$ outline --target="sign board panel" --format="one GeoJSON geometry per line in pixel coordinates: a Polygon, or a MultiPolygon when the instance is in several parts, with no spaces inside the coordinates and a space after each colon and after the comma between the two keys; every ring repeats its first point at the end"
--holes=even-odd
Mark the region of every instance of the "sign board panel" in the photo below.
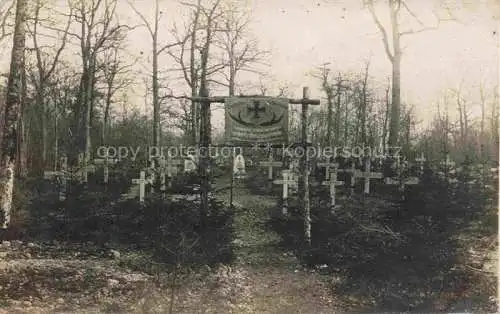
{"type": "Polygon", "coordinates": [[[288,99],[265,97],[232,97],[225,99],[225,129],[226,143],[234,145],[239,144],[279,144],[286,143],[288,138],[288,99]]]}

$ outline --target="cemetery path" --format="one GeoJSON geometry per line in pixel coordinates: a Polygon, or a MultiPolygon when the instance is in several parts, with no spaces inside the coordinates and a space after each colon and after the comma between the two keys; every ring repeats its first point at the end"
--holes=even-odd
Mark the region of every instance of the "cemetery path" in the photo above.
{"type": "MultiPolygon", "coordinates": [[[[247,279],[247,290],[244,297],[238,307],[240,313],[332,313],[340,311],[324,279],[317,271],[306,270],[294,255],[281,246],[282,237],[268,226],[276,207],[278,197],[255,195],[248,189],[237,185],[234,190],[233,199],[235,217],[234,221],[236,256],[235,271],[245,274],[247,279]]],[[[220,199],[226,202],[229,198],[229,191],[217,195],[220,199]]]]}

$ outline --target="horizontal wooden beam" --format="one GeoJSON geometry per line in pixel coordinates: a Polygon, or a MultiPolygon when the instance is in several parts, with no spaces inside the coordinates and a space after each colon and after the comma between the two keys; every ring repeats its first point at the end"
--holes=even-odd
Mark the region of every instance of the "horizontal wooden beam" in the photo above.
{"type": "MultiPolygon", "coordinates": [[[[230,97],[219,96],[207,97],[192,97],[182,96],[178,97],[174,96],[166,96],[166,98],[182,99],[186,99],[191,100],[196,102],[215,103],[225,103],[225,99],[230,97]]],[[[293,99],[283,98],[287,100],[289,104],[315,105],[319,105],[321,100],[317,99],[293,99]]],[[[268,96],[244,96],[241,98],[249,98],[256,97],[265,98],[268,96]]]]}

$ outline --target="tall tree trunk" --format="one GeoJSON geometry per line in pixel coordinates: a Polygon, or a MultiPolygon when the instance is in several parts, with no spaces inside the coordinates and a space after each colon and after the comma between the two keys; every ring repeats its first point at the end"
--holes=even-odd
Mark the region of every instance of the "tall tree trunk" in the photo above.
{"type": "Polygon", "coordinates": [[[368,91],[368,83],[369,67],[370,63],[368,61],[365,69],[365,73],[362,88],[361,114],[361,141],[362,145],[367,145],[366,127],[367,111],[367,105],[368,99],[367,95],[368,91]]]}
{"type": "Polygon", "coordinates": [[[498,107],[499,95],[497,91],[495,91],[495,95],[494,97],[495,101],[493,103],[491,113],[491,127],[493,147],[492,150],[494,160],[497,162],[499,161],[499,144],[500,140],[499,133],[499,124],[498,107]]]}
{"type": "Polygon", "coordinates": [[[0,167],[0,224],[3,229],[7,228],[10,222],[10,216],[13,200],[15,166],[17,151],[18,129],[18,121],[22,105],[23,79],[25,55],[26,13],[26,0],[17,0],[16,9],[15,27],[13,39],[13,44],[5,107],[4,117],[5,121],[3,133],[0,167]]]}
{"type": "Polygon", "coordinates": [[[59,132],[58,134],[59,117],[57,111],[58,110],[55,110],[54,119],[54,136],[55,140],[54,149],[54,171],[57,171],[57,168],[59,160],[59,132]]]}
{"type": "Polygon", "coordinates": [[[389,136],[389,145],[394,147],[398,145],[398,137],[400,121],[401,103],[401,68],[400,70],[402,52],[401,50],[399,25],[397,3],[399,1],[390,0],[390,15],[392,28],[393,44],[392,71],[392,91],[391,114],[389,136]]]}
{"type": "Polygon", "coordinates": [[[485,146],[486,142],[485,137],[485,121],[486,117],[485,106],[485,97],[483,87],[481,84],[480,89],[481,112],[480,129],[480,139],[479,143],[480,147],[480,153],[481,163],[484,163],[486,160],[486,155],[485,146]]]}
{"type": "MultiPolygon", "coordinates": [[[[84,128],[85,131],[84,136],[84,162],[83,167],[87,167],[90,161],[91,147],[91,129],[92,121],[93,101],[95,68],[95,56],[91,55],[89,62],[88,75],[86,85],[85,95],[86,101],[85,107],[86,111],[85,113],[84,128]]],[[[84,171],[83,182],[85,185],[88,181],[87,173],[84,171]]]]}
{"type": "Polygon", "coordinates": [[[229,90],[229,96],[234,96],[235,94],[235,80],[236,72],[234,69],[234,62],[231,57],[229,68],[229,90]]]}
{"type": "MultiPolygon", "coordinates": [[[[348,146],[348,141],[349,123],[348,119],[349,117],[349,113],[348,106],[349,100],[348,102],[346,98],[345,105],[345,109],[344,128],[344,137],[343,146],[348,146]]],[[[340,103],[340,97],[339,99],[339,105],[340,103]]]]}
{"type": "Polygon", "coordinates": [[[47,159],[47,110],[46,105],[43,98],[43,95],[39,95],[43,90],[41,84],[40,85],[40,92],[37,92],[37,105],[40,106],[42,112],[41,113],[40,122],[41,120],[41,164],[43,170],[46,167],[47,159]]]}
{"type": "Polygon", "coordinates": [[[101,136],[101,145],[106,145],[107,132],[109,123],[109,114],[111,103],[112,94],[111,93],[111,88],[108,87],[108,91],[106,97],[106,102],[105,107],[103,120],[103,124],[101,136]]]}
{"type": "Polygon", "coordinates": [[[160,146],[160,111],[159,94],[158,71],[158,35],[159,13],[159,6],[158,1],[156,1],[155,10],[155,25],[153,35],[153,64],[152,81],[153,103],[153,146],[159,148],[160,146]]]}
{"type": "MultiPolygon", "coordinates": [[[[340,72],[337,79],[336,94],[336,98],[335,119],[335,134],[334,147],[338,147],[340,143],[340,127],[341,107],[341,82],[342,78],[340,74],[340,72]]],[[[347,124],[347,120],[345,123],[347,124]]],[[[347,107],[347,102],[346,105],[347,107]]]]}
{"type": "Polygon", "coordinates": [[[401,83],[400,74],[400,56],[395,55],[393,63],[392,80],[392,89],[391,110],[390,114],[389,137],[389,146],[394,147],[398,145],[398,137],[400,121],[400,106],[401,102],[400,97],[400,81],[401,83]]]}
{"type": "Polygon", "coordinates": [[[326,135],[327,141],[327,145],[332,145],[332,140],[333,122],[334,117],[333,116],[333,94],[332,96],[330,91],[327,94],[327,106],[328,104],[327,113],[327,137],[326,135]]]}
{"type": "MultiPolygon", "coordinates": [[[[196,61],[195,54],[197,50],[197,43],[196,45],[198,23],[200,12],[200,6],[202,2],[198,1],[193,23],[193,27],[191,35],[190,50],[190,69],[191,97],[196,97],[198,94],[198,71],[195,64],[196,61]]],[[[195,145],[198,143],[199,130],[198,126],[199,116],[199,111],[198,109],[199,105],[194,99],[191,103],[192,144],[195,145]]]]}
{"type": "Polygon", "coordinates": [[[460,136],[460,147],[464,147],[465,143],[465,133],[464,114],[462,104],[460,98],[461,97],[457,95],[457,107],[459,115],[460,136]]]}
{"type": "Polygon", "coordinates": [[[22,79],[22,96],[21,104],[19,120],[18,131],[19,134],[18,139],[17,168],[16,175],[24,179],[27,175],[27,154],[26,131],[25,125],[26,113],[26,99],[27,91],[26,78],[26,74],[23,70],[22,79]]]}

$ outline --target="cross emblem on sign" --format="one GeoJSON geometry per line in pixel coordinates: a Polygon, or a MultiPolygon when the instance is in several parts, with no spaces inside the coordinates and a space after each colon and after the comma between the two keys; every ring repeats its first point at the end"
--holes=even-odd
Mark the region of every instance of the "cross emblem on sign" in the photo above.
{"type": "Polygon", "coordinates": [[[259,100],[254,100],[253,103],[253,107],[249,107],[247,108],[248,112],[253,112],[253,118],[256,119],[260,118],[259,112],[265,112],[265,107],[260,107],[261,104],[259,100]]]}

